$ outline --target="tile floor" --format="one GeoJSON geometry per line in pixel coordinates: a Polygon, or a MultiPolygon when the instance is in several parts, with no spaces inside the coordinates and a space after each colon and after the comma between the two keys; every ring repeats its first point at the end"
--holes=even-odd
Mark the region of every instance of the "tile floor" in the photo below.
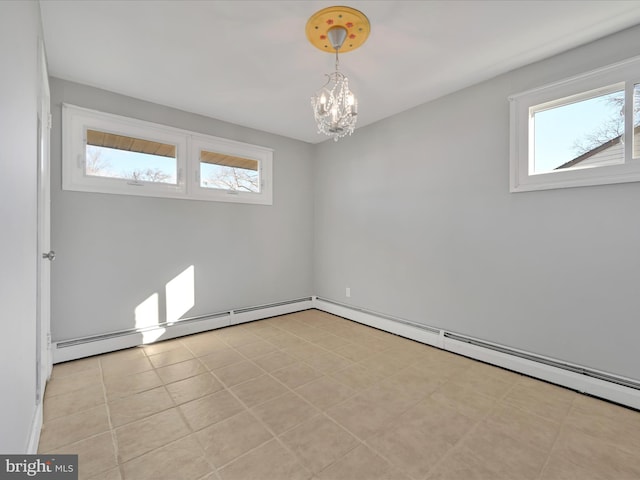
{"type": "Polygon", "coordinates": [[[640,479],[640,413],[354,323],[316,310],[312,310],[56,365],[46,391],[40,453],[79,453],[81,479],[99,480],[281,480],[344,480],[528,479],[535,480],[640,479]]]}

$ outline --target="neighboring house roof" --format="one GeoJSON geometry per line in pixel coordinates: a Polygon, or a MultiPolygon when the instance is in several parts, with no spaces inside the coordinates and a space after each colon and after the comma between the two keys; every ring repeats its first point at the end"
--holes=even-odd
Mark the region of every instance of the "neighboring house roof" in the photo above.
{"type": "MultiPolygon", "coordinates": [[[[553,170],[558,170],[570,168],[580,164],[580,166],[601,166],[621,163],[621,158],[623,162],[623,135],[619,135],[600,145],[561,165],[553,170]]],[[[640,125],[634,127],[634,145],[640,140],[640,125]]]]}

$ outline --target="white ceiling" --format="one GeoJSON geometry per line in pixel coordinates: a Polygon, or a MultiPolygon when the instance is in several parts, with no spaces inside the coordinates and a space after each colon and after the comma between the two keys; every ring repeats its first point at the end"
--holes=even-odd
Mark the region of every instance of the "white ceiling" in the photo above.
{"type": "Polygon", "coordinates": [[[50,75],[315,144],[327,139],[316,132],[309,101],[311,95],[325,83],[324,75],[333,69],[333,56],[316,49],[306,40],[305,23],[314,12],[331,5],[347,5],[363,11],[371,22],[371,36],[361,48],[341,56],[341,70],[350,78],[350,86],[359,99],[359,128],[417,105],[500,74],[640,23],[640,1],[564,1],[560,0],[462,1],[262,1],[48,0],[40,0],[50,75]]]}

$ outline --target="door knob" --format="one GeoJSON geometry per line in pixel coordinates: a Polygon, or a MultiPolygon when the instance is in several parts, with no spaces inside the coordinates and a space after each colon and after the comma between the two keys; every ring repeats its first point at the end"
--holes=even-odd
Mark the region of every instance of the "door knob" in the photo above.
{"type": "Polygon", "coordinates": [[[47,253],[43,253],[42,256],[45,259],[47,259],[51,261],[54,261],[56,257],[56,255],[55,251],[52,250],[47,253]]]}

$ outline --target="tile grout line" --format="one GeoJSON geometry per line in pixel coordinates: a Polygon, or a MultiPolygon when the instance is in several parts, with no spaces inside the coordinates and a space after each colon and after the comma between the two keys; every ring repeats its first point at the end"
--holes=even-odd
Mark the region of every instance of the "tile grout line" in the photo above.
{"type": "Polygon", "coordinates": [[[101,382],[107,415],[108,424],[114,450],[114,454],[117,468],[122,479],[125,480],[124,471],[119,458],[119,450],[116,433],[112,422],[111,415],[111,411],[108,400],[107,391],[102,363],[102,359],[98,357],[98,362],[100,373],[101,378],[101,382]]]}

